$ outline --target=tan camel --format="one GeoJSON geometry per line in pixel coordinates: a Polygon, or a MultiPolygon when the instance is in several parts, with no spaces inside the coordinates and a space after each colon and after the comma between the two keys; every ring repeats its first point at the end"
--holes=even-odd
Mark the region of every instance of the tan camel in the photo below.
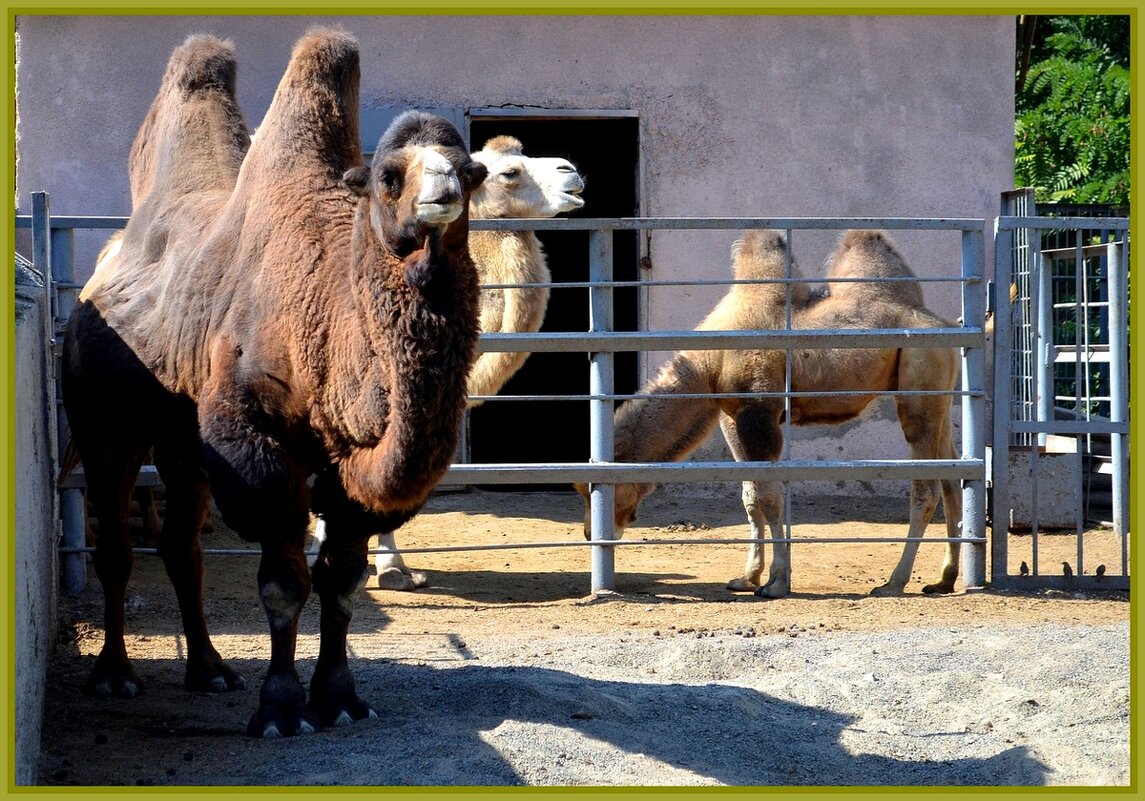
{"type": "MultiPolygon", "coordinates": [[[[777,461],[783,452],[783,398],[688,399],[672,397],[681,393],[783,392],[787,358],[782,350],[746,351],[685,351],[676,354],[643,392],[653,397],[630,401],[617,410],[615,418],[616,461],[629,462],[680,461],[696,449],[718,424],[736,460],[777,461]]],[[[881,391],[954,391],[960,365],[955,348],[902,348],[882,349],[794,349],[791,370],[794,392],[858,391],[861,395],[791,398],[792,425],[837,424],[856,417],[881,391]]],[[[831,279],[913,276],[885,232],[848,231],[829,260],[825,297],[814,297],[805,290],[792,292],[792,326],[797,329],[913,329],[953,325],[925,309],[918,282],[843,282],[831,279]]],[[[784,597],[791,589],[790,547],[782,542],[783,484],[775,480],[743,483],[743,501],[754,539],[762,538],[767,527],[773,539],[773,559],[767,582],[759,587],[763,566],[762,547],[750,543],[743,575],[728,582],[728,589],[770,598],[784,597]]],[[[950,395],[896,395],[899,421],[914,459],[956,459],[952,435],[950,395]]],[[[707,330],[783,328],[783,285],[735,285],[698,328],[707,330]]],[[[877,595],[900,594],[908,581],[919,541],[938,504],[938,480],[912,480],[908,541],[890,579],[872,592],[877,595]]],[[[732,250],[735,277],[780,278],[787,255],[784,237],[772,232],[751,232],[732,250]]],[[[633,519],[640,502],[656,485],[635,483],[616,486],[615,524],[618,535],[633,519]]],[[[948,537],[959,537],[962,504],[957,482],[943,479],[941,487],[948,537]]],[[[958,571],[959,544],[949,543],[939,581],[923,588],[926,593],[951,593],[958,571]]],[[[578,485],[586,506],[586,537],[591,524],[587,485],[578,485]]]]}
{"type": "Polygon", "coordinates": [[[160,549],[179,600],[187,643],[189,687],[217,691],[244,684],[210,645],[203,616],[200,532],[211,493],[230,528],[262,547],[258,590],[270,627],[271,661],[248,732],[257,736],[290,736],[377,715],[357,694],[346,656],[346,638],[355,600],[366,579],[368,531],[393,530],[417,513],[451,461],[465,404],[465,376],[476,357],[478,277],[468,252],[468,199],[487,171],[470,158],[457,131],[442,118],[411,111],[388,128],[369,167],[363,164],[358,126],[358,44],[345,33],[316,29],[298,41],[255,142],[247,153],[230,192],[188,185],[181,180],[192,170],[186,158],[158,161],[152,188],[126,228],[114,270],[72,314],[65,339],[62,372],[65,403],[101,528],[94,562],[105,593],[106,639],[87,687],[98,694],[131,697],[141,686],[123,645],[123,600],[132,562],[126,523],[127,501],[142,459],[150,446],[168,493],[160,549]],[[294,665],[299,615],[313,587],[321,602],[320,651],[307,696],[294,665]],[[310,573],[303,548],[311,508],[326,518],[327,538],[310,573]]]}
{"type": "MultiPolygon", "coordinates": [[[[583,207],[584,181],[573,164],[562,158],[525,157],[521,142],[511,136],[498,136],[487,141],[481,150],[472,154],[473,160],[486,166],[489,175],[471,197],[469,208],[471,219],[510,219],[551,217],[583,207]]],[[[547,306],[551,277],[540,241],[534,231],[470,231],[469,245],[482,285],[540,284],[523,288],[483,288],[480,297],[480,328],[482,332],[508,333],[533,333],[541,329],[547,306]]],[[[488,352],[480,354],[468,378],[469,406],[481,404],[474,396],[494,396],[525,362],[529,353],[488,352]]],[[[407,592],[427,585],[426,573],[409,569],[398,551],[393,532],[379,532],[375,562],[378,587],[407,592]]],[[[321,529],[316,529],[316,537],[322,537],[321,529]]]]}

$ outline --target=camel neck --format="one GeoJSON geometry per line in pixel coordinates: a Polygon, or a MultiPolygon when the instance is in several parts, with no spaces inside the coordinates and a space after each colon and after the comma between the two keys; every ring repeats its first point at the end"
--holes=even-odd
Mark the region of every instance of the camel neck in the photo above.
{"type": "Polygon", "coordinates": [[[642,392],[650,397],[633,400],[621,407],[616,416],[616,460],[628,462],[664,461],[681,461],[701,445],[715,427],[719,410],[717,402],[709,398],[679,397],[712,390],[695,367],[694,355],[685,352],[677,354],[642,392]]]}

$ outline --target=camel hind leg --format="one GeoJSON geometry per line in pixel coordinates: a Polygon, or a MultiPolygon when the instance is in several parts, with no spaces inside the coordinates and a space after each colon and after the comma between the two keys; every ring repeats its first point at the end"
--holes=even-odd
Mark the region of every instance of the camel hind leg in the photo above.
{"type": "MultiPolygon", "coordinates": [[[[920,540],[931,520],[938,504],[940,485],[948,537],[959,537],[961,525],[961,499],[956,482],[916,479],[911,483],[910,518],[907,539],[899,561],[886,583],[872,590],[872,596],[901,595],[910,579],[920,540]]],[[[955,459],[950,422],[950,399],[938,396],[910,397],[905,395],[898,403],[900,423],[914,459],[955,459]]],[[[924,586],[924,592],[931,594],[952,592],[958,571],[960,543],[948,541],[940,581],[924,586]]]]}
{"type": "MultiPolygon", "coordinates": [[[[203,557],[200,542],[200,533],[208,515],[210,493],[206,474],[195,460],[167,460],[165,451],[156,447],[156,462],[166,488],[166,511],[159,534],[159,551],[179,605],[187,648],[185,685],[189,690],[220,692],[246,688],[246,680],[226,665],[210,641],[203,608],[203,557]]],[[[200,453],[197,439],[188,446],[193,454],[200,453]]]]}
{"type": "MultiPolygon", "coordinates": [[[[104,642],[84,688],[86,693],[100,697],[133,698],[144,685],[130,664],[125,645],[125,611],[126,589],[134,561],[129,525],[130,499],[143,458],[144,448],[124,453],[98,452],[81,446],[88,496],[92,504],[98,524],[93,562],[104,595],[104,642]]],[[[78,429],[73,424],[73,436],[78,429]]]]}

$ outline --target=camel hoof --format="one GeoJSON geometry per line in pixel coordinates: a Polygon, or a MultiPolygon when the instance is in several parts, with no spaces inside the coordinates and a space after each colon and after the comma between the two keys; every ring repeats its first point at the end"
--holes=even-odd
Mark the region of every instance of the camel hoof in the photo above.
{"type": "Polygon", "coordinates": [[[870,595],[874,597],[898,597],[904,594],[904,587],[895,587],[888,583],[874,588],[870,591],[870,595]]]}
{"type": "Polygon", "coordinates": [[[427,586],[428,580],[426,574],[416,571],[412,571],[408,574],[396,568],[386,568],[379,571],[377,577],[377,586],[381,589],[397,591],[412,591],[427,586]]]}
{"type": "Polygon", "coordinates": [[[953,583],[945,583],[941,582],[936,584],[926,585],[922,588],[922,592],[929,595],[942,594],[948,594],[954,592],[954,588],[953,583]]]}
{"type": "Polygon", "coordinates": [[[297,704],[268,704],[258,710],[252,717],[248,724],[247,731],[248,735],[265,739],[274,739],[315,733],[319,729],[319,724],[309,711],[297,704]]]}
{"type": "Polygon", "coordinates": [[[790,594],[790,587],[784,584],[769,582],[769,583],[756,589],[753,594],[757,597],[769,599],[777,599],[785,597],[790,594]]]}
{"type": "Polygon", "coordinates": [[[84,687],[85,694],[101,698],[113,698],[132,699],[143,689],[143,683],[134,672],[128,661],[119,662],[101,653],[84,687]]]}
{"type": "Polygon", "coordinates": [[[748,593],[756,591],[758,586],[756,583],[745,578],[739,577],[729,581],[726,586],[726,589],[733,592],[741,592],[748,593]]]}

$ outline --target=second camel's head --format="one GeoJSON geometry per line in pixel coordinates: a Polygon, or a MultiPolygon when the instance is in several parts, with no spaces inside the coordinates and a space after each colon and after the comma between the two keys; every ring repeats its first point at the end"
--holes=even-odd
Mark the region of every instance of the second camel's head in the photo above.
{"type": "Polygon", "coordinates": [[[489,176],[472,197],[470,210],[473,217],[481,219],[499,219],[533,217],[549,218],[564,212],[574,211],[584,206],[584,201],[580,196],[585,187],[584,179],[573,164],[564,158],[554,157],[529,157],[524,155],[521,141],[509,136],[497,136],[487,141],[481,150],[473,154],[473,158],[487,167],[489,176]]]}

